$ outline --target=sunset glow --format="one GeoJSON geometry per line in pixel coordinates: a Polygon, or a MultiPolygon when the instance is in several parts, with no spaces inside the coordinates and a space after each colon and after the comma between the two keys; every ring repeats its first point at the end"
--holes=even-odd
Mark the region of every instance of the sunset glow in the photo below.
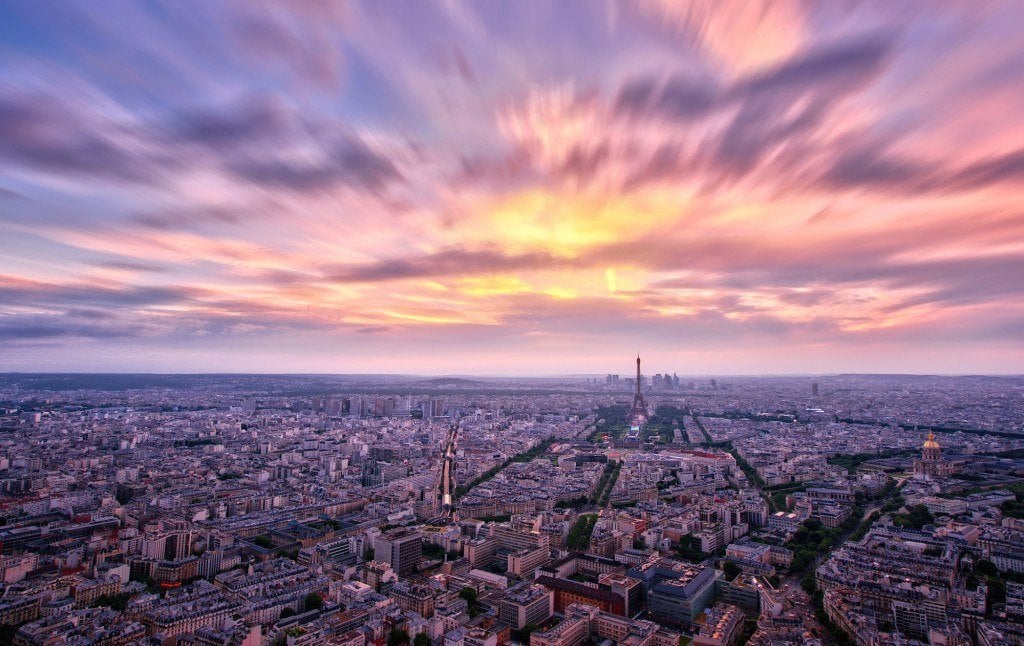
{"type": "Polygon", "coordinates": [[[47,3],[14,1],[0,13],[0,370],[358,372],[554,374],[629,371],[621,359],[644,351],[652,372],[729,373],[860,372],[1020,373],[1024,362],[1024,10],[1020,3],[938,3],[574,2],[297,2],[47,3]]]}

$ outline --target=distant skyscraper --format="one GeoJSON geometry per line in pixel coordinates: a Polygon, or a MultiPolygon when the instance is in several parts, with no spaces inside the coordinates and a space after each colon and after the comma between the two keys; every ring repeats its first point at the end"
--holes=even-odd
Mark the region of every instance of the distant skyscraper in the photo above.
{"type": "Polygon", "coordinates": [[[819,394],[819,385],[817,382],[813,382],[811,386],[812,394],[814,396],[818,396],[819,394]]]}
{"type": "Polygon", "coordinates": [[[423,412],[424,416],[430,418],[443,416],[444,412],[444,399],[428,399],[423,406],[423,412]]]}

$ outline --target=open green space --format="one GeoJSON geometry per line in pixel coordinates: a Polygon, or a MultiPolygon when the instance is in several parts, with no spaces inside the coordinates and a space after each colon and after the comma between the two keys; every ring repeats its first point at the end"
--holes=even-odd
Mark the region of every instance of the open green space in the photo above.
{"type": "Polygon", "coordinates": [[[607,463],[605,467],[594,494],[594,503],[599,506],[605,506],[608,502],[610,496],[618,477],[622,465],[621,461],[612,461],[607,463]]]}
{"type": "Polygon", "coordinates": [[[595,429],[587,439],[593,443],[600,443],[606,435],[610,439],[617,439],[623,437],[628,429],[628,406],[600,406],[595,409],[596,420],[595,429]]]}
{"type": "Polygon", "coordinates": [[[656,408],[655,413],[644,426],[644,435],[658,434],[661,442],[668,444],[674,442],[674,430],[677,429],[683,430],[683,419],[689,415],[689,411],[675,406],[664,405],[656,408]]]}
{"type": "Polygon", "coordinates": [[[862,463],[870,460],[887,458],[900,457],[916,454],[918,449],[887,449],[874,453],[844,454],[838,454],[828,458],[827,462],[833,465],[845,467],[850,475],[856,473],[862,463]]]}
{"type": "Polygon", "coordinates": [[[566,548],[573,551],[584,551],[588,548],[591,535],[596,524],[597,518],[597,514],[584,514],[579,517],[571,529],[566,541],[566,548]]]}

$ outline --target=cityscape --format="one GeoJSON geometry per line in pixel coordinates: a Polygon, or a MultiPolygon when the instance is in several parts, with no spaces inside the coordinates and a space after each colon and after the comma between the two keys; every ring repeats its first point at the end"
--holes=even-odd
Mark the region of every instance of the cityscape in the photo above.
{"type": "Polygon", "coordinates": [[[0,646],[1024,646],[1024,3],[1019,1],[805,0],[5,0],[0,3],[0,646]]]}
{"type": "Polygon", "coordinates": [[[1024,377],[929,377],[873,375],[708,378],[645,373],[639,356],[634,376],[493,379],[352,376],[7,374],[0,377],[0,572],[4,587],[0,612],[5,638],[17,644],[93,643],[282,644],[520,644],[568,646],[600,641],[661,646],[755,644],[1013,644],[1024,637],[1024,377]]]}

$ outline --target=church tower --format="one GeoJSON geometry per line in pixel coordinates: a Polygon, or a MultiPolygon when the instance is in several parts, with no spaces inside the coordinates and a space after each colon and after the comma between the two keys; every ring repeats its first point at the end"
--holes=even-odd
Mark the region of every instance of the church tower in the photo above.
{"type": "Polygon", "coordinates": [[[927,479],[949,475],[952,471],[943,458],[942,453],[942,449],[933,432],[929,432],[928,436],[922,446],[922,457],[914,462],[914,474],[916,478],[927,479]]]}
{"type": "Polygon", "coordinates": [[[922,447],[922,461],[929,463],[936,463],[942,461],[941,447],[931,431],[928,436],[922,447]]]}

